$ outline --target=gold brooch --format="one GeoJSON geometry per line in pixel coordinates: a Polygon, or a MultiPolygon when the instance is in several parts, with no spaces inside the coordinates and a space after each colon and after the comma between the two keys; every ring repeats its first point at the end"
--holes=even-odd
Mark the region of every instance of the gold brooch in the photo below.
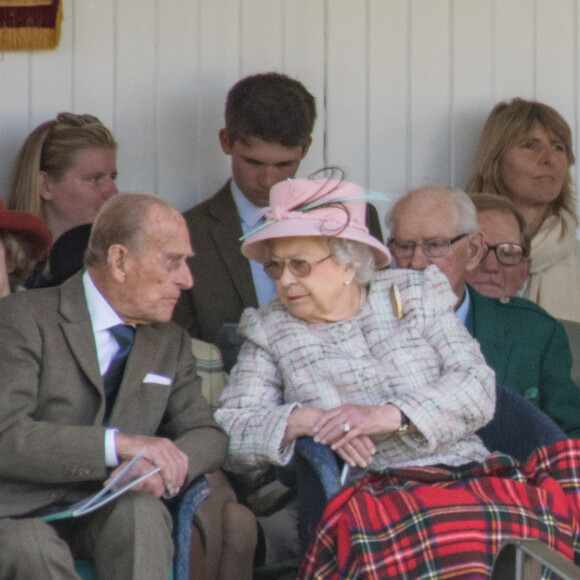
{"type": "Polygon", "coordinates": [[[400,294],[397,287],[394,283],[390,290],[390,298],[393,312],[397,320],[401,320],[403,314],[402,309],[402,304],[400,294]]]}

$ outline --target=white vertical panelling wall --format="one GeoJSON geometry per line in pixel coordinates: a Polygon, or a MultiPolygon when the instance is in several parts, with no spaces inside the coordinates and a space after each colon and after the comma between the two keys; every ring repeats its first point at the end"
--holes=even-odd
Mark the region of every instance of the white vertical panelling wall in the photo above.
{"type": "MultiPolygon", "coordinates": [[[[243,75],[277,69],[301,80],[317,98],[318,116],[312,148],[299,173],[303,176],[329,162],[345,168],[348,177],[395,199],[406,190],[431,182],[446,182],[462,188],[468,179],[482,124],[495,102],[516,96],[539,99],[556,107],[571,125],[577,145],[580,106],[579,0],[63,0],[64,16],[61,43],[56,51],[0,54],[0,183],[5,184],[17,149],[32,128],[63,110],[95,114],[112,128],[119,142],[119,187],[123,190],[140,190],[159,194],[183,210],[210,196],[229,175],[229,160],[220,150],[216,132],[223,126],[223,109],[228,88],[243,75]]],[[[377,205],[383,214],[391,202],[377,205]]]]}
{"type": "Polygon", "coordinates": [[[192,195],[198,169],[195,162],[199,117],[200,86],[196,79],[198,75],[197,64],[199,60],[198,31],[200,18],[197,5],[193,2],[185,3],[180,0],[165,0],[164,9],[159,11],[158,20],[159,35],[156,116],[157,152],[157,193],[175,205],[183,205],[183,195],[192,195]]]}
{"type": "Polygon", "coordinates": [[[451,173],[451,186],[464,187],[469,179],[472,161],[474,159],[481,128],[494,103],[493,34],[493,0],[455,0],[452,5],[452,44],[451,48],[453,61],[451,87],[451,120],[450,124],[451,138],[450,151],[451,173]]]}
{"type": "Polygon", "coordinates": [[[367,73],[366,29],[367,19],[367,2],[363,0],[333,0],[327,2],[326,113],[327,162],[344,170],[346,179],[360,183],[366,183],[366,166],[368,138],[367,73]]]}
{"type": "Polygon", "coordinates": [[[450,3],[437,0],[411,0],[410,47],[410,136],[409,147],[411,168],[410,182],[406,185],[414,188],[429,183],[450,183],[450,140],[452,63],[450,49],[450,3]]]}
{"type": "Polygon", "coordinates": [[[159,139],[156,121],[156,110],[159,104],[157,99],[159,68],[159,41],[158,12],[160,4],[155,0],[124,0],[116,2],[116,43],[117,47],[115,74],[115,133],[120,145],[118,164],[122,171],[124,188],[130,190],[142,190],[146,192],[157,192],[158,143],[159,139]]]}
{"type": "Polygon", "coordinates": [[[325,0],[285,0],[284,23],[285,22],[282,72],[299,80],[316,97],[317,117],[313,134],[313,141],[307,156],[300,166],[299,176],[306,176],[324,166],[326,164],[324,130],[326,123],[326,114],[324,102],[326,75],[325,70],[325,0]]]}

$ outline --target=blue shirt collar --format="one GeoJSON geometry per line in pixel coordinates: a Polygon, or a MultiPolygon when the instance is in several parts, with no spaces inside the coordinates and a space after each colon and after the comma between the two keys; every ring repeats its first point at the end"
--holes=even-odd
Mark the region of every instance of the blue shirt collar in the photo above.
{"type": "Polygon", "coordinates": [[[469,292],[466,285],[465,289],[465,293],[464,298],[459,307],[455,311],[456,315],[464,326],[466,324],[467,316],[469,312],[470,306],[470,299],[469,292]]]}
{"type": "Polygon", "coordinates": [[[255,220],[256,215],[262,208],[255,205],[248,200],[232,178],[230,185],[231,193],[239,215],[240,216],[243,233],[251,230],[256,225],[255,220]]]}

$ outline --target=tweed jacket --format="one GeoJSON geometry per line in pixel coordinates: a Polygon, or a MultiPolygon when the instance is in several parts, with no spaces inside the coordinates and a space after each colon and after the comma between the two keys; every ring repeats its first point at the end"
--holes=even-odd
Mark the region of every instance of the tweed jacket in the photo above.
{"type": "Polygon", "coordinates": [[[421,272],[402,270],[385,270],[376,274],[363,310],[353,318],[336,323],[311,324],[292,316],[278,299],[244,314],[239,328],[245,340],[215,416],[230,436],[228,467],[233,470],[242,470],[268,463],[287,464],[293,453],[293,445],[282,446],[289,413],[301,404],[330,409],[347,402],[363,405],[394,404],[404,412],[418,429],[418,433],[394,434],[377,443],[372,469],[442,463],[454,465],[483,460],[489,454],[474,432],[492,418],[495,405],[495,384],[493,371],[486,365],[478,345],[455,316],[453,309],[456,300],[447,280],[435,266],[421,272]],[[390,297],[392,285],[399,287],[404,314],[400,320],[395,316],[390,297]]]}
{"type": "MultiPolygon", "coordinates": [[[[216,344],[224,323],[237,324],[245,308],[258,306],[257,298],[249,262],[241,253],[242,226],[228,181],[213,197],[187,211],[183,214],[187,223],[195,256],[188,261],[194,280],[194,285],[191,289],[183,291],[174,313],[174,320],[194,337],[216,344]]],[[[367,225],[374,236],[382,242],[381,228],[376,208],[369,204],[367,214],[367,225]]]]}
{"type": "Polygon", "coordinates": [[[466,321],[466,326],[472,336],[478,340],[487,363],[494,369],[498,385],[516,391],[533,403],[548,415],[571,437],[580,437],[580,389],[570,378],[572,359],[566,333],[562,325],[542,308],[529,300],[518,298],[511,298],[507,301],[483,296],[469,286],[470,308],[466,321]]]}
{"type": "MultiPolygon", "coordinates": [[[[96,348],[82,281],[82,273],[78,273],[59,287],[15,293],[0,301],[0,380],[2,384],[0,406],[0,517],[24,515],[49,505],[80,499],[101,486],[110,471],[105,465],[103,420],[105,407],[104,390],[98,364],[96,348]]],[[[134,346],[130,355],[109,424],[124,433],[168,437],[189,456],[189,479],[219,468],[227,449],[227,437],[214,421],[207,403],[200,393],[200,380],[196,373],[190,337],[173,323],[138,325],[134,346]]]]}

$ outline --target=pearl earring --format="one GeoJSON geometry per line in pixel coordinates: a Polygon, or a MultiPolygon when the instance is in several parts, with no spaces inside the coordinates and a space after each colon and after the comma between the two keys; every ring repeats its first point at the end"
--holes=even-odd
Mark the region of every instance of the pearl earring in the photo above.
{"type": "Polygon", "coordinates": [[[347,285],[349,285],[350,284],[352,280],[344,280],[344,284],[347,285]]]}

